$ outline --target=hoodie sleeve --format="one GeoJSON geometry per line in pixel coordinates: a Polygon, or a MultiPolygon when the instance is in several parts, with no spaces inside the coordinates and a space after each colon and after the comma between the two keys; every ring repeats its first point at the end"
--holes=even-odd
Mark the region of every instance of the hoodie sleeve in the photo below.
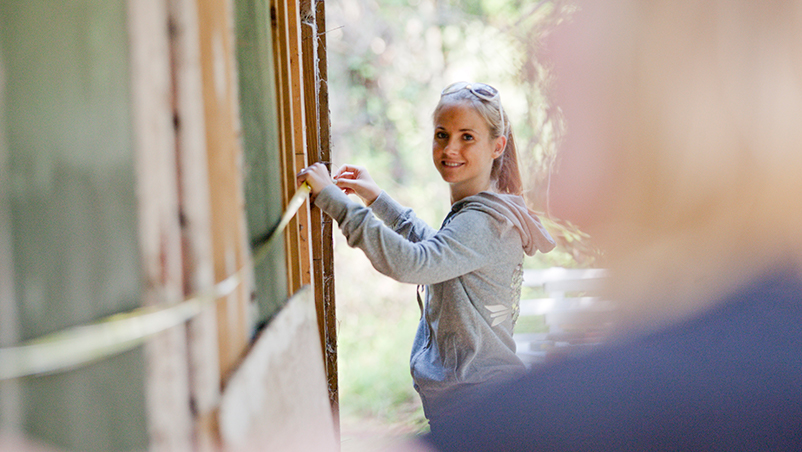
{"type": "Polygon", "coordinates": [[[410,241],[417,242],[433,236],[437,231],[422,220],[416,217],[412,209],[402,206],[387,194],[384,190],[370,206],[374,214],[393,230],[410,241]]]}
{"type": "Polygon", "coordinates": [[[496,221],[492,216],[478,210],[467,208],[454,217],[449,224],[426,239],[416,242],[408,240],[379,221],[369,209],[351,200],[339,189],[332,186],[322,190],[316,199],[315,204],[337,221],[350,246],[361,248],[376,270],[401,282],[419,284],[435,284],[469,273],[488,264],[496,254],[503,251],[501,244],[513,237],[515,247],[522,248],[518,232],[511,231],[509,223],[496,221]]]}

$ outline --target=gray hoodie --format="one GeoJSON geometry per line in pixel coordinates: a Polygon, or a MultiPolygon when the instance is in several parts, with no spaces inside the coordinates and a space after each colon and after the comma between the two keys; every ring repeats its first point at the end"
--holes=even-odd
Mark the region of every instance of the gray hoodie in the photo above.
{"type": "Polygon", "coordinates": [[[333,184],[320,192],[314,203],[337,221],[350,246],[361,248],[378,271],[400,282],[426,285],[425,307],[412,348],[410,364],[415,387],[421,396],[427,417],[431,419],[447,413],[450,400],[457,394],[471,392],[479,385],[521,375],[525,367],[516,355],[512,332],[518,315],[524,253],[532,255],[538,250],[546,252],[554,248],[554,241],[535,215],[527,209],[520,196],[484,192],[462,199],[453,205],[440,230],[433,229],[383,192],[368,208],[350,199],[333,184]]]}

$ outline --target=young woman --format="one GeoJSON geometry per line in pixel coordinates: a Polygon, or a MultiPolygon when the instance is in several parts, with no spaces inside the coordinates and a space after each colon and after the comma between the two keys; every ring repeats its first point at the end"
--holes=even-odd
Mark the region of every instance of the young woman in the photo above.
{"type": "Polygon", "coordinates": [[[311,186],[315,204],[337,221],[350,246],[361,248],[378,271],[401,282],[425,285],[425,305],[413,346],[410,364],[415,387],[421,397],[425,414],[432,426],[489,383],[518,376],[524,373],[525,367],[516,355],[512,332],[518,313],[524,253],[547,252],[554,248],[554,242],[539,220],[524,204],[514,141],[496,89],[486,84],[459,82],[444,89],[434,113],[433,161],[436,168],[450,187],[452,208],[439,230],[433,229],[383,192],[362,167],[344,164],[333,180],[325,166],[318,163],[299,172],[298,183],[306,182],[311,186]],[[347,197],[353,192],[365,201],[367,208],[347,197]]]}

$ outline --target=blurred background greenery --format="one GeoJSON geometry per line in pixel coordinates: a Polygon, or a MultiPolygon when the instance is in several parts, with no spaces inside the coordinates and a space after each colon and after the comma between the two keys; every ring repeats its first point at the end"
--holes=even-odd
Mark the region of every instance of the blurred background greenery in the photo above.
{"type": "MultiPolygon", "coordinates": [[[[598,257],[584,234],[571,225],[548,216],[548,183],[557,159],[557,147],[563,128],[558,109],[548,102],[550,78],[547,64],[541,59],[543,37],[562,20],[569,20],[573,8],[568,1],[496,0],[332,0],[326,2],[329,83],[333,166],[349,163],[366,166],[378,184],[399,202],[413,208],[418,216],[436,228],[450,207],[448,187],[440,178],[431,161],[432,112],[444,87],[455,81],[481,81],[499,88],[503,104],[512,122],[530,208],[537,211],[560,245],[554,252],[526,259],[528,268],[593,266],[598,257]]],[[[339,327],[339,374],[341,413],[344,425],[355,423],[388,426],[409,432],[421,431],[425,424],[409,372],[409,352],[420,313],[415,298],[415,286],[397,283],[375,271],[361,252],[349,249],[338,230],[335,234],[336,298],[339,327]]]]}

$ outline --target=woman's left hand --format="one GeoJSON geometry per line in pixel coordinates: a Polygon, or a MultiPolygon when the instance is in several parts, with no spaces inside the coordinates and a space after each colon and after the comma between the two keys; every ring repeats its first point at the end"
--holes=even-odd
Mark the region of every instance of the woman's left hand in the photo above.
{"type": "Polygon", "coordinates": [[[327,167],[322,163],[314,163],[314,164],[300,171],[296,177],[298,186],[305,182],[311,187],[311,194],[313,198],[328,185],[334,184],[334,182],[327,167]]]}

